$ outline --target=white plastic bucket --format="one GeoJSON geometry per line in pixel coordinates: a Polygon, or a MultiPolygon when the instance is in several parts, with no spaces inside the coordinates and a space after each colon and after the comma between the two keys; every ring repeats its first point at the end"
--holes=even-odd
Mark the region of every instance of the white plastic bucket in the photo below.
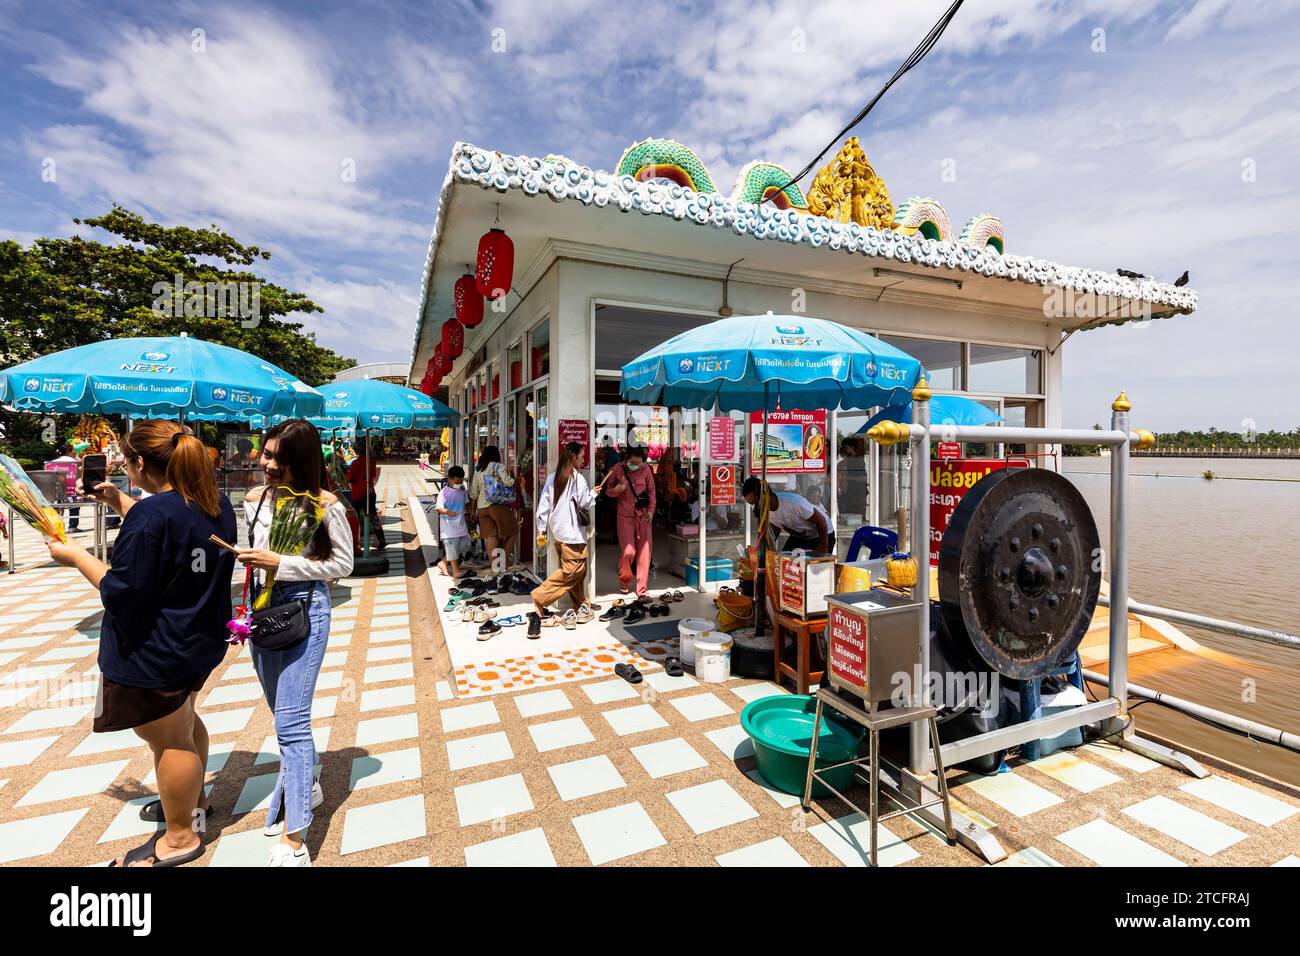
{"type": "Polygon", "coordinates": [[[679,655],[684,664],[694,666],[696,657],[695,650],[695,641],[701,635],[716,630],[717,625],[715,621],[702,618],[686,618],[679,623],[679,634],[680,644],[679,655]]]}
{"type": "Polygon", "coordinates": [[[707,683],[724,683],[730,678],[732,641],[729,635],[714,630],[694,637],[695,662],[694,666],[696,677],[707,683]]]}

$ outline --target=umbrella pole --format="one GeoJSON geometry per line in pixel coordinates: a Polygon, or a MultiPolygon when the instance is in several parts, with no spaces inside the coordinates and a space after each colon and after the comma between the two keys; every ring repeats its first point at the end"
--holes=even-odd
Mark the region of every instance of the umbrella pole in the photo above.
{"type": "Polygon", "coordinates": [[[766,479],[767,444],[768,436],[768,412],[770,383],[764,383],[764,395],[763,422],[759,452],[761,480],[760,499],[761,503],[760,514],[758,554],[758,567],[755,571],[755,616],[756,636],[762,636],[765,632],[764,626],[765,618],[766,550],[767,525],[761,517],[769,511],[769,491],[766,479]]]}
{"type": "Polygon", "coordinates": [[[365,483],[363,487],[367,488],[366,499],[363,503],[363,558],[368,560],[370,556],[371,526],[369,499],[369,487],[371,472],[369,431],[367,427],[364,432],[365,447],[364,452],[365,483]]]}

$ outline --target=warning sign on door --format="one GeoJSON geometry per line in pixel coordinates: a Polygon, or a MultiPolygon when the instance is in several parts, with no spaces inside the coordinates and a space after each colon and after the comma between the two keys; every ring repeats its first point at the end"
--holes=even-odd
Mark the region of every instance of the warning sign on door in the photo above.
{"type": "Polygon", "coordinates": [[[721,505],[725,506],[736,504],[736,467],[730,464],[710,465],[709,502],[710,506],[721,505]]]}

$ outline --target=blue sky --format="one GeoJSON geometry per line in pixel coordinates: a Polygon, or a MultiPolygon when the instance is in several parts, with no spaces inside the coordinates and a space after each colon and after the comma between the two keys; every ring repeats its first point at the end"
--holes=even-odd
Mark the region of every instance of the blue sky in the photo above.
{"type": "MultiPolygon", "coordinates": [[[[0,1],[0,237],[19,239],[74,232],[72,217],[101,214],[113,200],[167,223],[216,223],[273,253],[269,276],[309,294],[328,311],[309,320],[322,342],[363,361],[407,359],[437,195],[454,141],[537,155],[555,152],[607,170],[630,143],[649,136],[673,137],[695,148],[722,189],[754,157],[800,168],[871,95],[948,4],[942,0],[674,3],[562,0],[225,4],[0,1]],[[55,182],[41,179],[48,159],[54,159],[55,182]],[[349,160],[357,169],[354,183],[340,175],[349,160]]],[[[1087,426],[1102,418],[1118,385],[1129,389],[1138,420],[1153,427],[1300,427],[1300,339],[1293,314],[1300,286],[1300,67],[1291,38],[1300,33],[1300,3],[1217,0],[969,0],[933,54],[891,92],[857,133],[897,202],[911,195],[935,196],[958,224],[980,211],[1003,217],[1010,251],[1101,269],[1129,268],[1170,280],[1189,268],[1201,305],[1195,317],[1078,334],[1066,345],[1066,424],[1087,426]]]]}

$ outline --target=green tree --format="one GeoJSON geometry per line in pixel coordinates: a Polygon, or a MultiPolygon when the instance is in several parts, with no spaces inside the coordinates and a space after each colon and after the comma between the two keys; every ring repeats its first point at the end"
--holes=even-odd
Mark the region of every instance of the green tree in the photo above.
{"type": "Polygon", "coordinates": [[[7,366],[55,351],[115,337],[189,335],[247,351],[281,367],[311,385],[323,384],[356,362],[317,344],[313,335],[287,316],[324,311],[305,295],[265,281],[249,268],[271,256],[257,246],[242,244],[215,225],[208,228],[158,225],[116,204],[108,214],[74,222],[104,230],[122,241],[105,243],[80,237],[36,239],[28,248],[11,241],[0,242],[0,366],[7,366]],[[223,312],[210,290],[218,283],[243,283],[258,290],[257,320],[223,312]],[[178,280],[182,287],[193,282],[184,298],[189,306],[180,317],[160,306],[160,288],[174,288],[178,280]]]}

